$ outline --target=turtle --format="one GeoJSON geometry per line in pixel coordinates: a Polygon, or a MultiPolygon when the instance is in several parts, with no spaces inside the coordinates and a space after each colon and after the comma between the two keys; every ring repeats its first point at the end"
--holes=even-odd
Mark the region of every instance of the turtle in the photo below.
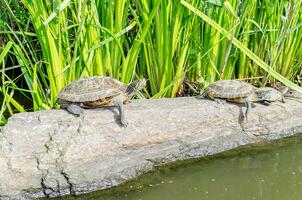
{"type": "Polygon", "coordinates": [[[226,101],[238,103],[244,103],[246,107],[246,111],[244,116],[247,120],[248,113],[251,108],[251,104],[254,102],[264,101],[269,95],[265,92],[258,92],[257,94],[257,88],[250,84],[249,83],[237,80],[219,80],[207,86],[202,94],[198,96],[198,98],[202,98],[207,97],[217,102],[226,101]]]}
{"type": "Polygon", "coordinates": [[[288,91],[288,87],[285,87],[282,89],[280,91],[274,88],[270,87],[261,87],[254,92],[258,93],[255,95],[261,96],[266,95],[266,99],[265,97],[262,101],[271,103],[272,102],[276,101],[280,101],[284,103],[285,103],[285,99],[284,97],[285,95],[288,91]]]}
{"type": "Polygon", "coordinates": [[[82,113],[85,108],[93,108],[107,106],[117,106],[119,110],[120,117],[120,121],[123,126],[127,126],[128,124],[127,119],[126,121],[125,116],[123,104],[128,102],[133,94],[137,91],[143,89],[146,85],[146,80],[142,79],[134,81],[128,85],[125,84],[111,77],[105,76],[92,76],[94,77],[83,78],[70,83],[61,90],[57,97],[58,98],[57,103],[62,107],[67,109],[71,113],[78,116],[82,113]]]}

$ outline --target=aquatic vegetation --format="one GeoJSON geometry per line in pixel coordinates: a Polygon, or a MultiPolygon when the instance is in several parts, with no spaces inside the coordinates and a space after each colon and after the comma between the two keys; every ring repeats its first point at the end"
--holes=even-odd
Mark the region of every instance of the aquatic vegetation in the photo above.
{"type": "Polygon", "coordinates": [[[0,0],[0,67],[1,76],[0,99],[3,95],[0,113],[1,124],[7,122],[2,113],[12,114],[17,111],[22,112],[26,110],[19,99],[14,98],[16,93],[20,93],[24,98],[29,99],[32,103],[33,110],[52,109],[57,99],[57,95],[64,86],[71,82],[80,78],[96,75],[104,75],[113,77],[125,83],[130,83],[133,79],[144,78],[148,79],[148,86],[144,93],[150,98],[173,97],[183,94],[184,88],[183,84],[184,80],[201,83],[205,86],[213,81],[221,79],[248,79],[261,86],[269,84],[273,85],[278,81],[282,82],[290,87],[301,91],[302,89],[291,81],[301,81],[302,67],[302,0],[295,0],[291,1],[283,0],[276,2],[272,0],[255,1],[217,0],[206,1],[200,0],[158,0],[154,1],[126,0],[103,1],[99,0],[82,1],[58,0],[53,1],[41,0],[32,1],[28,0],[0,0]]]}

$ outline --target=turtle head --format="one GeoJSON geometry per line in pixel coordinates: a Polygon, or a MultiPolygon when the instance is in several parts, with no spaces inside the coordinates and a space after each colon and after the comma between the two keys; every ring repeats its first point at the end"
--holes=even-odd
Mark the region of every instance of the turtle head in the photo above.
{"type": "Polygon", "coordinates": [[[146,79],[142,79],[134,81],[133,82],[129,84],[126,90],[126,94],[130,96],[135,92],[140,90],[144,88],[146,85],[146,79]]]}
{"type": "Polygon", "coordinates": [[[279,91],[273,88],[269,87],[265,87],[261,88],[257,89],[252,96],[251,101],[256,102],[263,101],[274,102],[272,101],[282,100],[280,101],[284,102],[284,96],[287,92],[288,88],[287,87],[279,91]]]}
{"type": "Polygon", "coordinates": [[[256,91],[254,95],[254,99],[252,99],[256,102],[265,101],[270,101],[270,100],[273,96],[273,90],[262,90],[260,89],[256,91]]]}
{"type": "Polygon", "coordinates": [[[256,90],[253,93],[248,96],[247,100],[250,102],[254,102],[269,101],[271,95],[271,91],[269,90],[263,90],[260,88],[256,90]]]}

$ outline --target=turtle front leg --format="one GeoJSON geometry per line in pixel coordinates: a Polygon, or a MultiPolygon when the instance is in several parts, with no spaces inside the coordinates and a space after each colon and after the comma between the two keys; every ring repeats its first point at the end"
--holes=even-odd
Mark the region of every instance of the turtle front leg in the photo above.
{"type": "Polygon", "coordinates": [[[244,116],[247,123],[248,119],[248,113],[251,108],[252,107],[250,98],[248,97],[247,96],[244,100],[244,101],[246,108],[245,116],[244,116]]]}
{"type": "Polygon", "coordinates": [[[123,95],[120,95],[113,98],[113,105],[117,106],[119,110],[120,116],[120,121],[122,125],[122,126],[126,127],[128,125],[128,121],[125,118],[125,114],[123,102],[124,98],[123,95]]]}
{"type": "Polygon", "coordinates": [[[281,92],[281,101],[282,103],[286,103],[285,99],[285,95],[288,91],[288,87],[283,88],[280,92],[281,92]]]}
{"type": "Polygon", "coordinates": [[[80,107],[80,104],[78,103],[70,103],[66,108],[69,112],[73,114],[78,116],[83,113],[84,109],[80,107]]]}

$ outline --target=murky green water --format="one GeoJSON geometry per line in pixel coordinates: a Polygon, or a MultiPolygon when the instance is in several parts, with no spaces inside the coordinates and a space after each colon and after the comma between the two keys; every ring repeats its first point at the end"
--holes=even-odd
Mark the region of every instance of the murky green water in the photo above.
{"type": "Polygon", "coordinates": [[[120,187],[109,190],[94,193],[79,197],[76,199],[90,200],[94,199],[107,200],[185,200],[201,200],[205,199],[218,200],[247,200],[251,199],[276,200],[289,200],[302,199],[302,138],[296,138],[289,140],[283,141],[276,144],[247,150],[245,149],[236,152],[232,152],[218,157],[196,161],[190,161],[167,168],[160,169],[137,179],[120,187]]]}

